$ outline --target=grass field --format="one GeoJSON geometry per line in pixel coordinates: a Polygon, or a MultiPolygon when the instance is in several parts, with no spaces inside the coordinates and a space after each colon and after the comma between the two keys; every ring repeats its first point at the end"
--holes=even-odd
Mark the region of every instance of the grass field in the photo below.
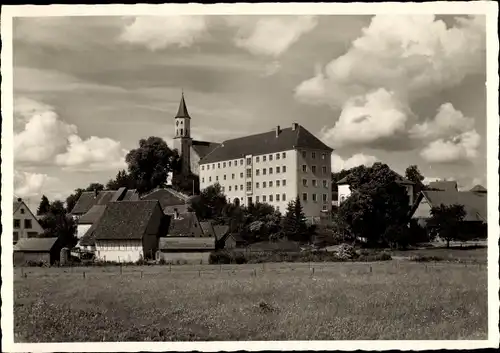
{"type": "Polygon", "coordinates": [[[119,267],[69,268],[27,268],[15,270],[15,299],[14,313],[16,342],[124,341],[247,340],[292,340],[449,339],[487,339],[487,267],[481,264],[437,263],[420,263],[393,260],[379,263],[323,263],[319,264],[283,263],[260,265],[224,265],[172,266],[170,270],[169,266],[123,267],[121,275],[119,267]]]}

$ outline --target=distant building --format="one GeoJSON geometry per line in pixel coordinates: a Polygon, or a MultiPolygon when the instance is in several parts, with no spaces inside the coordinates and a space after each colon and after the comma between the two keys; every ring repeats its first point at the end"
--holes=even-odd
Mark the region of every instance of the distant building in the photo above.
{"type": "Polygon", "coordinates": [[[129,189],[122,187],[117,190],[89,191],[83,192],[80,196],[70,213],[74,219],[78,220],[82,216],[88,212],[92,207],[97,205],[100,206],[106,205],[110,202],[121,201],[130,201],[139,200],[139,196],[138,192],[134,189],[129,189]]]}
{"type": "Polygon", "coordinates": [[[435,182],[430,182],[427,187],[427,189],[431,190],[450,191],[457,192],[458,190],[458,185],[456,181],[433,181],[435,182]]]}
{"type": "Polygon", "coordinates": [[[170,188],[157,188],[146,194],[140,197],[143,200],[157,200],[160,204],[164,213],[169,215],[173,215],[176,211],[181,214],[188,211],[188,204],[190,197],[184,194],[174,190],[170,188]]]}
{"type": "Polygon", "coordinates": [[[195,213],[193,212],[187,212],[183,213],[175,212],[170,217],[168,230],[166,236],[169,237],[204,237],[204,233],[199,221],[195,213]]]}
{"type": "Polygon", "coordinates": [[[247,242],[243,239],[241,235],[237,233],[230,233],[226,238],[224,244],[224,249],[229,249],[242,248],[246,246],[247,242]]]}
{"type": "Polygon", "coordinates": [[[37,218],[22,199],[18,197],[13,203],[13,244],[15,244],[21,239],[31,238],[43,233],[44,231],[39,223],[37,218]]]}
{"type": "Polygon", "coordinates": [[[59,261],[60,257],[61,246],[58,238],[23,238],[18,241],[14,248],[13,260],[15,265],[22,265],[30,262],[45,263],[51,265],[59,261]]]}
{"type": "Polygon", "coordinates": [[[164,261],[174,263],[178,261],[185,263],[208,263],[210,252],[215,250],[215,237],[163,237],[165,238],[160,238],[159,249],[156,255],[156,259],[159,260],[163,259],[164,261]]]}

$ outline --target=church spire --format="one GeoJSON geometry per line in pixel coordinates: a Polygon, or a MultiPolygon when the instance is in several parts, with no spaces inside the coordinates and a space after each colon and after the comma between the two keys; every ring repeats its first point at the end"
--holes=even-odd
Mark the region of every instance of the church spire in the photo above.
{"type": "Polygon", "coordinates": [[[190,119],[190,118],[186,105],[184,97],[184,92],[182,91],[181,101],[180,102],[177,114],[175,118],[186,118],[190,119]]]}

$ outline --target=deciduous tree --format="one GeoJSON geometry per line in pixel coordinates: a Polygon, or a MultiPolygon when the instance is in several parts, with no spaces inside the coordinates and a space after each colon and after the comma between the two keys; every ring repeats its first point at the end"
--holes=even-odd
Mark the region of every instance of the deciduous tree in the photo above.
{"type": "Polygon", "coordinates": [[[429,220],[427,225],[431,234],[436,235],[445,240],[449,248],[450,241],[457,240],[462,241],[467,239],[463,238],[465,234],[461,230],[461,226],[466,214],[463,205],[454,204],[448,206],[442,204],[431,209],[431,217],[429,220]]]}
{"type": "Polygon", "coordinates": [[[77,225],[71,216],[67,214],[64,205],[61,201],[56,200],[50,204],[49,210],[40,220],[40,224],[45,231],[39,236],[44,237],[58,237],[63,246],[70,247],[75,246],[77,241],[76,234],[77,225]]]}
{"type": "Polygon", "coordinates": [[[210,186],[201,191],[200,195],[193,197],[190,201],[190,208],[196,213],[199,218],[204,220],[209,219],[216,219],[222,217],[222,212],[227,203],[226,198],[222,191],[221,185],[217,183],[210,186]]]}

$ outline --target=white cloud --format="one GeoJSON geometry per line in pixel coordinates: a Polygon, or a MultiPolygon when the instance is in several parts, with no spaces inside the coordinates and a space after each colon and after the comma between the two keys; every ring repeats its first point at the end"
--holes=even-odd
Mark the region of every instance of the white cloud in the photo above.
{"type": "Polygon", "coordinates": [[[127,24],[124,28],[119,38],[121,41],[130,43],[143,45],[152,51],[162,49],[170,46],[187,47],[191,46],[195,41],[201,38],[207,32],[207,20],[205,16],[143,16],[133,18],[131,23],[127,24]]]}
{"type": "Polygon", "coordinates": [[[237,46],[247,50],[251,53],[257,55],[265,55],[275,57],[279,56],[295,43],[296,43],[301,36],[315,28],[317,24],[317,18],[314,16],[269,16],[261,17],[256,20],[252,17],[227,16],[227,25],[239,28],[234,41],[237,46]]]}
{"type": "Polygon", "coordinates": [[[379,89],[364,96],[360,96],[352,98],[345,103],[339,119],[332,129],[323,129],[322,134],[323,139],[327,141],[334,147],[340,147],[346,145],[357,145],[361,144],[366,145],[378,143],[382,140],[386,139],[390,139],[396,134],[404,131],[411,112],[395,96],[393,92],[389,92],[383,89],[379,89]]]}
{"type": "Polygon", "coordinates": [[[301,83],[295,90],[296,98],[307,103],[316,103],[320,102],[334,106],[342,106],[350,97],[366,93],[382,87],[395,92],[406,100],[411,101],[459,84],[467,75],[484,72],[485,64],[485,16],[457,18],[454,26],[448,29],[445,23],[431,15],[415,15],[411,16],[393,15],[376,15],[372,20],[369,26],[363,29],[363,35],[354,41],[347,53],[335,59],[313,77],[301,83]]]}
{"type": "Polygon", "coordinates": [[[452,163],[467,160],[472,160],[477,157],[478,153],[477,149],[478,149],[481,139],[479,134],[474,129],[449,139],[439,139],[430,143],[422,150],[420,154],[423,159],[431,163],[452,163]]]}
{"type": "Polygon", "coordinates": [[[342,170],[347,170],[357,166],[363,165],[368,167],[372,165],[379,160],[375,156],[367,155],[360,153],[358,153],[345,160],[337,154],[332,154],[331,160],[332,170],[334,172],[338,172],[342,170]]]}
{"type": "Polygon", "coordinates": [[[268,64],[264,67],[264,72],[260,76],[267,77],[271,76],[277,73],[281,68],[281,64],[277,61],[274,61],[268,64]]]}
{"type": "Polygon", "coordinates": [[[58,179],[50,177],[46,174],[26,172],[22,171],[14,171],[14,194],[19,197],[23,198],[27,198],[37,196],[41,197],[42,191],[48,186],[53,185],[57,183],[58,179]]]}
{"type": "Polygon", "coordinates": [[[19,132],[14,134],[14,154],[16,163],[27,164],[54,164],[80,170],[94,171],[114,169],[123,167],[126,151],[121,148],[121,143],[108,138],[91,137],[85,140],[80,137],[76,126],[60,119],[54,108],[49,105],[29,99],[23,97],[15,100],[14,107],[14,114],[16,119],[22,127],[19,132]]]}

